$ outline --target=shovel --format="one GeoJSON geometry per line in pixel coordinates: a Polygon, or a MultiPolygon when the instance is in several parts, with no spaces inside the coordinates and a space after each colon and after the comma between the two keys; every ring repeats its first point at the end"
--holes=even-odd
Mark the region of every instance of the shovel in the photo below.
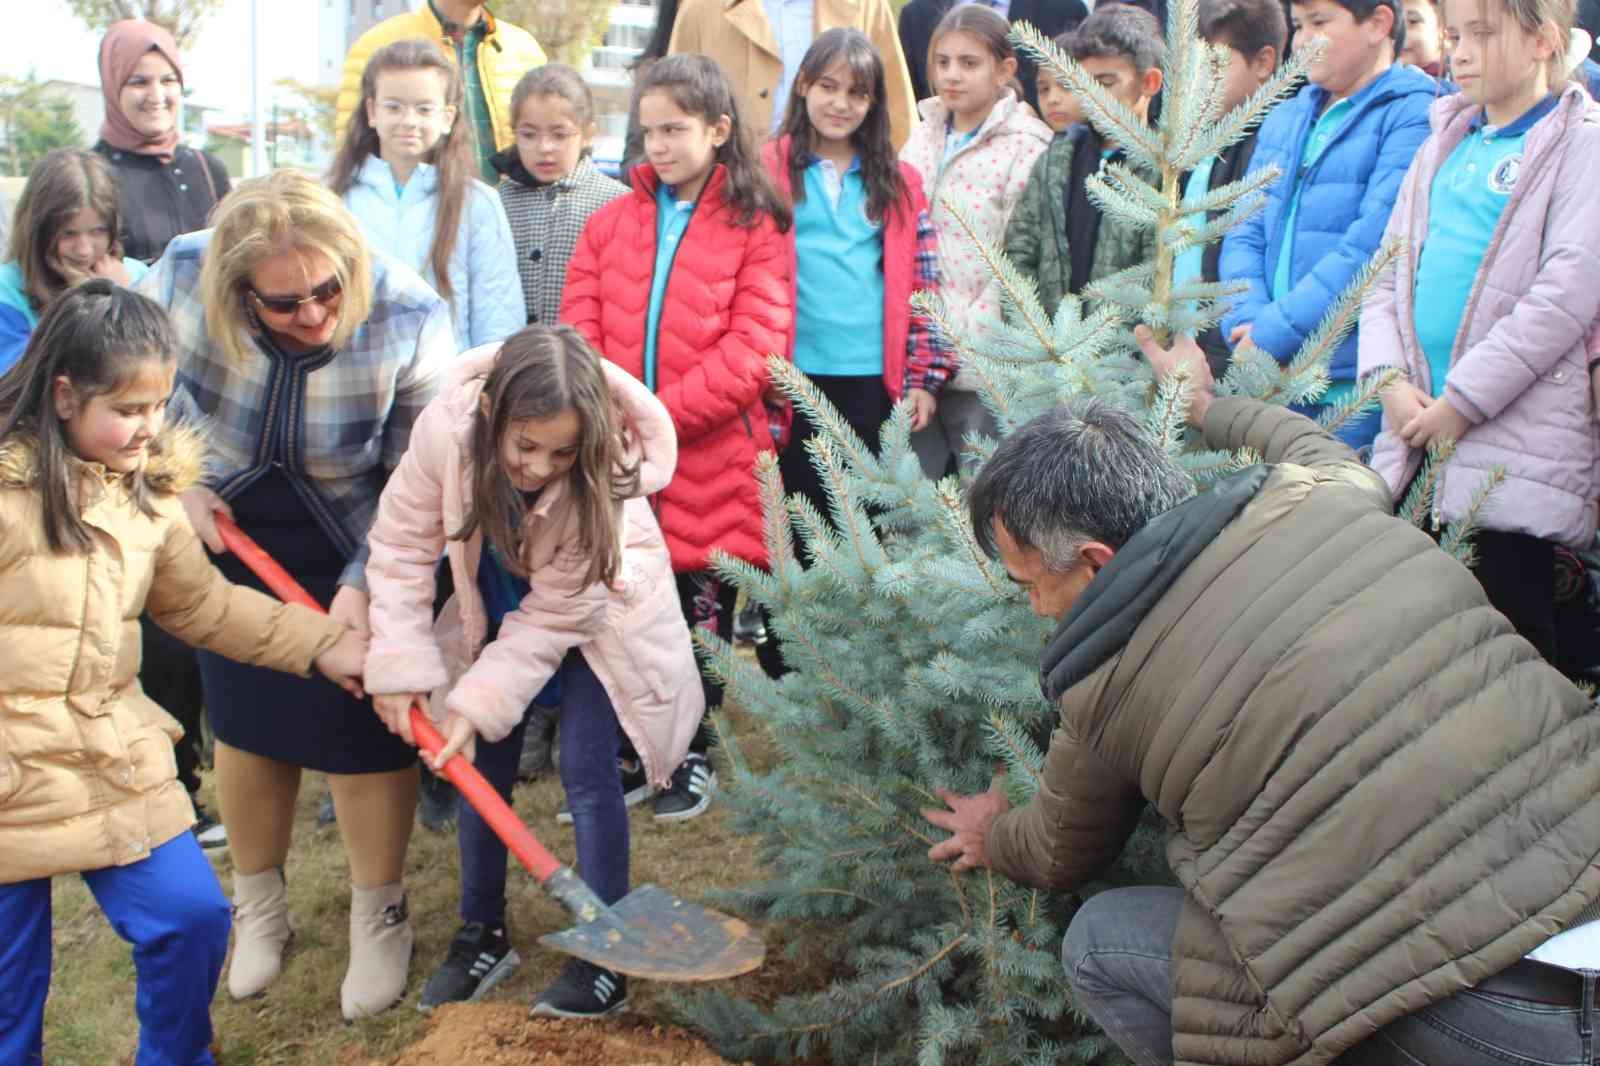
{"type": "MultiPolygon", "coordinates": [[[[682,900],[653,885],[640,886],[609,907],[569,868],[560,863],[532,834],[490,784],[462,755],[455,755],[442,771],[530,874],[572,914],[577,924],[567,930],[539,937],[542,944],[617,972],[648,979],[673,982],[711,981],[738,976],[757,969],[764,960],[764,942],[745,922],[682,900]]],[[[223,514],[215,514],[217,529],[226,546],[281,599],[322,610],[309,594],[259,546],[223,514]]],[[[431,758],[444,746],[443,738],[419,705],[411,706],[410,723],[420,749],[431,758]]]]}

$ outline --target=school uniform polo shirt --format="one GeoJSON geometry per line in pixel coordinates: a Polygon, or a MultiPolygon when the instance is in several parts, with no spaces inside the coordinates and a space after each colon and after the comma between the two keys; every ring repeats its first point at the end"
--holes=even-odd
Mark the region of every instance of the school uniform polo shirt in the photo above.
{"type": "Polygon", "coordinates": [[[1551,94],[1511,123],[1496,128],[1480,112],[1466,136],[1439,168],[1430,186],[1428,227],[1416,272],[1414,326],[1419,345],[1427,361],[1432,395],[1438,397],[1443,393],[1459,329],[1476,279],[1519,174],[1527,132],[1557,106],[1558,98],[1551,94]]]}
{"type": "MultiPolygon", "coordinates": [[[[1174,262],[1173,273],[1174,290],[1199,281],[1203,274],[1206,245],[1198,244],[1180,254],[1174,262]]],[[[1218,157],[1214,155],[1204,159],[1195,166],[1188,179],[1183,198],[1184,206],[1193,206],[1209,195],[1212,174],[1218,157]]],[[[1192,212],[1190,220],[1197,226],[1202,226],[1207,222],[1204,213],[1192,212]]]]}
{"type": "Polygon", "coordinates": [[[858,158],[841,174],[830,160],[814,159],[804,171],[805,198],[796,206],[795,223],[798,297],[794,363],[804,373],[833,376],[875,376],[882,375],[885,289],[881,227],[868,218],[866,191],[858,158]]]}
{"type": "Polygon", "coordinates": [[[649,297],[644,356],[645,383],[653,392],[656,388],[657,336],[665,292],[678,246],[688,226],[695,202],[678,200],[675,189],[662,183],[657,190],[657,250],[649,297]]]}

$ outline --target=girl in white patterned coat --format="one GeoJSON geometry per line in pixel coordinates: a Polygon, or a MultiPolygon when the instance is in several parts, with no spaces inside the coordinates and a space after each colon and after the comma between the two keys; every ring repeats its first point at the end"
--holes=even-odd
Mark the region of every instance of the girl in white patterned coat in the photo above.
{"type": "MultiPolygon", "coordinates": [[[[1000,287],[946,201],[959,206],[988,245],[1001,246],[1009,219],[1023,193],[1035,161],[1048,147],[1053,131],[1037,118],[1015,87],[1017,60],[1008,38],[1009,23],[992,9],[973,3],[955,8],[937,25],[929,47],[928,70],[938,96],[920,103],[922,120],[900,153],[901,160],[917,169],[927,190],[940,248],[941,293],[954,326],[953,344],[975,343],[984,326],[1001,324],[1000,287]]],[[[965,442],[972,433],[997,435],[996,423],[976,392],[977,381],[961,369],[940,396],[939,408],[931,424],[912,437],[926,475],[941,478],[957,456],[964,471],[969,459],[965,442]]]]}

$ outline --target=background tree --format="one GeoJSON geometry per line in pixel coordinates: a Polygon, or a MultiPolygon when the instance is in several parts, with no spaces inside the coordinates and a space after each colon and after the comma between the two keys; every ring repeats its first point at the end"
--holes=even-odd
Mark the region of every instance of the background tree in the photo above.
{"type": "MultiPolygon", "coordinates": [[[[927,848],[942,837],[918,812],[940,806],[935,786],[969,794],[985,791],[999,763],[1013,803],[1025,803],[1036,789],[1058,710],[1041,696],[1038,655],[1055,624],[1034,617],[1016,586],[977,547],[958,481],[928,482],[910,445],[910,421],[903,406],[885,423],[880,454],[872,454],[798,371],[775,357],[773,377],[825,431],[807,444],[832,496],[827,517],[798,496],[786,500],[772,456],[760,463],[770,572],[722,558],[718,570],[768,609],[791,673],[775,682],[721,640],[696,634],[709,668],[727,681],[730,697],[765,721],[781,754],[774,771],[752,773],[724,729],[734,824],[753,836],[771,879],[719,898],[717,902],[780,926],[789,951],[826,985],[760,1004],[717,989],[674,999],[679,1019],[707,1033],[729,1060],[920,1066],[1037,1066],[1118,1061],[1116,1051],[1076,1008],[1060,967],[1060,941],[1081,896],[1032,890],[986,870],[959,875],[926,859],[927,848]]],[[[1233,286],[1173,283],[1173,262],[1186,249],[1215,240],[1260,205],[1275,171],[1254,173],[1183,206],[1179,176],[1238,138],[1302,78],[1308,55],[1290,61],[1275,80],[1230,115],[1219,114],[1229,51],[1202,41],[1195,0],[1170,0],[1167,91],[1160,126],[1148,128],[1029,26],[1013,36],[1082,101],[1091,120],[1127,154],[1089,179],[1088,192],[1103,211],[1157,232],[1157,259],[1097,282],[1048,318],[1032,281],[967,231],[1002,287],[1008,323],[978,336],[952,336],[1005,434],[1069,395],[1095,393],[1135,413],[1203,488],[1260,460],[1253,454],[1204,451],[1186,422],[1187,382],[1156,383],[1135,350],[1128,327],[1142,320],[1162,334],[1194,333],[1218,318],[1233,286]],[[1153,187],[1135,169],[1160,176],[1153,187]]],[[[1395,249],[1388,248],[1330,312],[1329,319],[1286,366],[1247,344],[1237,351],[1217,391],[1288,404],[1314,401],[1326,390],[1328,357],[1356,320],[1362,295],[1395,249]]],[[[1170,883],[1158,825],[1151,814],[1108,876],[1108,883],[1170,883]]],[[[1332,427],[1371,403],[1393,377],[1375,374],[1355,400],[1328,413],[1332,427]]],[[[1406,513],[1424,520],[1430,475],[1424,475],[1406,513]]],[[[944,309],[935,298],[917,306],[945,327],[944,309]]],[[[1465,526],[1445,539],[1463,551],[1465,526]]]]}
{"type": "Polygon", "coordinates": [[[551,60],[577,67],[602,38],[608,26],[608,13],[613,5],[612,0],[503,0],[492,5],[496,16],[522,27],[532,33],[551,60]]]}
{"type": "Polygon", "coordinates": [[[12,176],[25,176],[37,160],[54,148],[82,146],[85,142],[84,133],[77,121],[69,99],[31,72],[23,78],[0,77],[0,129],[4,132],[7,168],[12,176]]]}
{"type": "Polygon", "coordinates": [[[193,43],[201,24],[221,5],[221,0],[66,0],[71,11],[92,29],[103,30],[112,23],[123,19],[140,18],[158,24],[171,32],[181,49],[186,49],[193,43]]]}
{"type": "Polygon", "coordinates": [[[338,88],[334,86],[308,85],[291,78],[284,78],[276,82],[275,86],[289,94],[291,101],[288,110],[314,128],[331,144],[338,140],[339,132],[336,128],[336,120],[338,88]]]}

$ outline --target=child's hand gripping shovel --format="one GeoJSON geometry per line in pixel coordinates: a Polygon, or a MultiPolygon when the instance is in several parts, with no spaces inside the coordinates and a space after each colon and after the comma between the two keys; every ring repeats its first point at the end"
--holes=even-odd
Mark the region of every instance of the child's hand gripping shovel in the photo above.
{"type": "MultiPolygon", "coordinates": [[[[653,885],[643,885],[609,907],[571,870],[542,846],[483,776],[460,754],[446,763],[443,772],[531,875],[572,914],[578,923],[566,931],[541,936],[540,943],[614,971],[649,979],[680,982],[707,981],[737,976],[759,968],[764,958],[764,943],[745,922],[681,900],[653,885]]],[[[298,583],[225,515],[215,515],[218,532],[229,549],[283,600],[322,609],[298,583]]],[[[423,753],[433,757],[443,747],[444,739],[420,707],[414,705],[410,713],[413,732],[423,753]]]]}

